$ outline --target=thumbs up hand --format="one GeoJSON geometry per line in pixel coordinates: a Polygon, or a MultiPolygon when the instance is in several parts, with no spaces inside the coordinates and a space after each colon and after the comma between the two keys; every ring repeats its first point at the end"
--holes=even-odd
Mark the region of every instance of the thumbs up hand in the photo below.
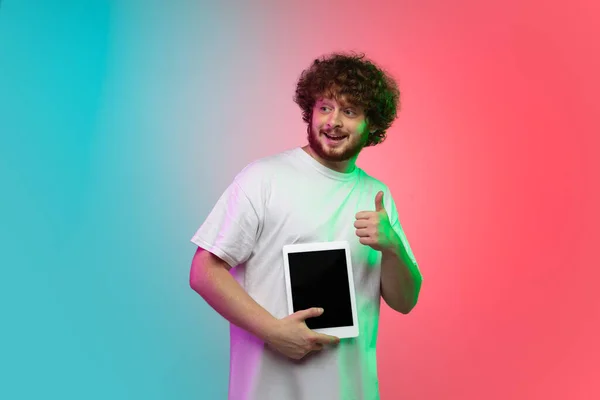
{"type": "Polygon", "coordinates": [[[384,251],[393,248],[398,242],[398,236],[393,230],[390,224],[388,215],[383,204],[383,192],[379,191],[375,198],[375,211],[362,211],[356,214],[356,219],[354,226],[356,229],[356,234],[359,238],[360,243],[369,246],[378,251],[384,251]]]}

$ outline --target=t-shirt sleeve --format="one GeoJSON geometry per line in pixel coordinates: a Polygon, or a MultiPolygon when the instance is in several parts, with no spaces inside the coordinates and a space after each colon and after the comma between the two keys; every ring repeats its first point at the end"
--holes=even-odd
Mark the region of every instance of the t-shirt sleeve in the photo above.
{"type": "Polygon", "coordinates": [[[418,265],[415,257],[407,238],[400,221],[395,203],[388,189],[386,194],[388,195],[389,205],[387,205],[384,198],[384,207],[388,210],[388,214],[392,228],[396,232],[400,238],[407,252],[407,253],[414,265],[418,265]]]}
{"type": "Polygon", "coordinates": [[[258,197],[260,190],[247,190],[247,187],[253,187],[247,179],[243,179],[238,176],[223,193],[204,222],[191,239],[192,242],[219,257],[232,267],[242,264],[249,258],[254,248],[258,233],[262,223],[260,204],[262,203],[258,197]]]}

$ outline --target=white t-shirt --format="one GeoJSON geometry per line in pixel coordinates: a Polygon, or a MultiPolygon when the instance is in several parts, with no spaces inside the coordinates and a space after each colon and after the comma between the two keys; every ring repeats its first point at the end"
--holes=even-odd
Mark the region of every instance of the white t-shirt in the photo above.
{"type": "Polygon", "coordinates": [[[378,191],[384,190],[384,205],[393,227],[403,241],[414,262],[414,257],[399,222],[395,205],[387,186],[373,178],[357,167],[350,173],[340,173],[323,166],[301,148],[296,148],[255,161],[242,170],[223,194],[205,221],[193,237],[192,242],[216,255],[232,266],[231,272],[239,283],[254,300],[278,319],[288,316],[284,279],[282,247],[288,244],[346,240],[350,245],[359,323],[359,338],[342,339],[339,345],[311,353],[299,361],[290,359],[265,346],[263,341],[231,323],[229,400],[325,400],[379,399],[376,357],[376,346],[380,305],[380,271],[381,253],[360,243],[353,226],[357,212],[375,209],[375,197],[378,191]]]}

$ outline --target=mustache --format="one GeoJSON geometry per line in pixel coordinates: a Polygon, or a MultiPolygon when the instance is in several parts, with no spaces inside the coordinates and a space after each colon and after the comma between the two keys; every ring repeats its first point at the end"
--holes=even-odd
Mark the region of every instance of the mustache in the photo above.
{"type": "Polygon", "coordinates": [[[343,131],[345,130],[337,129],[328,129],[330,130],[324,129],[320,129],[319,132],[322,133],[330,134],[343,135],[347,135],[347,132],[343,131]]]}
{"type": "MultiPolygon", "coordinates": [[[[333,134],[340,135],[349,136],[349,133],[341,129],[335,128],[337,129],[329,129],[331,130],[323,129],[318,129],[319,134],[320,133],[333,134]]],[[[307,127],[307,133],[311,134],[315,132],[310,123],[307,127]]]]}

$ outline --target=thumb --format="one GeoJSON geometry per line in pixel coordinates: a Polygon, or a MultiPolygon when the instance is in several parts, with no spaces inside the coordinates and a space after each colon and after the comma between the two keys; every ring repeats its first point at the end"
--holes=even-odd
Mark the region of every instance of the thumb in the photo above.
{"type": "Polygon", "coordinates": [[[375,210],[378,212],[384,210],[383,199],[383,195],[384,195],[383,191],[379,191],[376,196],[375,199],[375,210]]]}
{"type": "Polygon", "coordinates": [[[294,313],[295,316],[302,321],[306,320],[306,319],[320,316],[324,311],[322,308],[313,307],[313,308],[297,311],[299,312],[294,313]]]}

